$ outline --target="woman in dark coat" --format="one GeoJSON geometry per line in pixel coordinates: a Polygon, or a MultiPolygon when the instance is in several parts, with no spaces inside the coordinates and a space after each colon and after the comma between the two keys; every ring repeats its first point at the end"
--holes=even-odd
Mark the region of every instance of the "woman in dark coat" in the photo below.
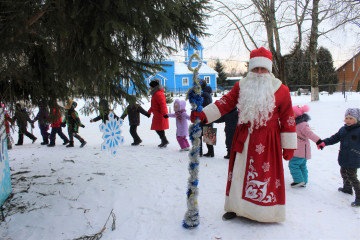
{"type": "Polygon", "coordinates": [[[128,120],[129,118],[130,131],[129,131],[134,140],[134,142],[130,144],[134,146],[135,146],[140,144],[142,141],[138,135],[137,132],[137,128],[140,124],[140,113],[148,117],[149,119],[150,115],[138,104],[132,104],[130,103],[127,107],[124,112],[120,118],[124,120],[127,117],[125,116],[129,116],[128,120]]]}
{"type": "Polygon", "coordinates": [[[168,110],[167,111],[166,99],[164,94],[164,90],[162,85],[159,84],[160,81],[157,79],[153,79],[150,83],[150,93],[152,96],[150,109],[148,110],[148,114],[149,114],[153,113],[153,117],[152,121],[151,130],[155,130],[159,136],[161,140],[161,144],[158,145],[158,147],[162,148],[167,146],[169,143],[165,135],[165,131],[163,130],[169,129],[168,110]]]}

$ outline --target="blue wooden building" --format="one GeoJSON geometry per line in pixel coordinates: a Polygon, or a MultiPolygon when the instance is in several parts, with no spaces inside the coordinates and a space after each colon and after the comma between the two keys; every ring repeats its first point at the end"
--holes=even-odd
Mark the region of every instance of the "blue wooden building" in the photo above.
{"type": "MultiPolygon", "coordinates": [[[[199,70],[199,78],[205,80],[210,87],[214,90],[217,88],[216,79],[218,74],[215,70],[208,66],[206,61],[203,61],[203,52],[204,48],[198,40],[199,44],[195,47],[193,47],[188,44],[186,44],[183,50],[185,51],[185,57],[184,61],[169,60],[160,62],[169,66],[163,66],[164,71],[155,73],[149,76],[145,79],[148,85],[151,80],[155,78],[160,79],[162,85],[167,88],[168,91],[173,92],[185,92],[192,87],[193,78],[193,72],[190,71],[187,66],[188,63],[192,54],[197,53],[202,60],[202,64],[199,70]]],[[[192,61],[192,67],[194,68],[198,65],[198,61],[194,58],[192,61]]]]}

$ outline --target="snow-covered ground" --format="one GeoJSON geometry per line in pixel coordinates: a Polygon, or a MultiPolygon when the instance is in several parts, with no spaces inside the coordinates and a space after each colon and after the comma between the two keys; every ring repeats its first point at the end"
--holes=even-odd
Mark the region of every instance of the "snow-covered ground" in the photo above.
{"type": "MultiPolygon", "coordinates": [[[[339,144],[327,147],[320,152],[312,142],[312,159],[308,161],[309,182],[306,188],[297,189],[289,188],[292,181],[287,164],[284,160],[287,219],[282,223],[260,223],[241,218],[224,222],[222,219],[228,163],[223,157],[226,153],[224,138],[224,124],[216,124],[218,131],[218,139],[214,158],[202,157],[200,161],[199,190],[200,226],[191,230],[182,228],[182,221],[187,208],[186,197],[189,159],[186,152],[180,152],[175,133],[175,119],[170,119],[170,129],[165,132],[170,143],[166,149],[158,149],[160,140],[156,132],[150,130],[151,120],[141,115],[141,124],[138,128],[138,132],[143,141],[141,146],[131,146],[132,139],[129,133],[128,118],[122,128],[125,142],[121,147],[117,156],[112,157],[110,153],[101,151],[102,134],[99,130],[100,122],[90,123],[91,116],[80,116],[86,127],[80,130],[80,135],[88,142],[84,148],[79,148],[79,143],[75,138],[75,147],[70,149],[63,146],[61,140],[58,136],[55,148],[40,146],[41,136],[37,126],[33,132],[39,139],[34,145],[26,136],[23,146],[15,146],[8,153],[12,177],[13,197],[5,203],[5,222],[0,222],[0,239],[22,240],[27,239],[72,239],[100,232],[107,222],[102,238],[115,240],[188,239],[200,240],[213,239],[360,239],[360,208],[350,207],[355,197],[336,191],[342,184],[337,158],[339,144]],[[111,230],[111,224],[115,223],[115,230],[111,230]]],[[[318,135],[323,138],[331,136],[343,125],[344,113],[348,107],[360,107],[360,95],[356,93],[347,94],[347,101],[338,93],[330,96],[321,94],[319,102],[310,102],[310,96],[292,96],[293,104],[307,104],[311,107],[309,114],[312,119],[309,124],[318,135]]],[[[147,110],[150,104],[146,99],[143,106],[147,110]]],[[[123,110],[116,108],[115,113],[120,116],[123,110]]],[[[84,103],[79,101],[78,110],[84,103]]],[[[12,137],[17,141],[17,132],[12,137]]]]}

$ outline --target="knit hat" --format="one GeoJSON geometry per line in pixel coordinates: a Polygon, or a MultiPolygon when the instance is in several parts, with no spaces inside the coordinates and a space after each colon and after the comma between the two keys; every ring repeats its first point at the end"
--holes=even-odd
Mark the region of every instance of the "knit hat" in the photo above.
{"type": "Polygon", "coordinates": [[[149,85],[153,88],[159,85],[159,80],[157,79],[153,79],[150,83],[149,85]]]}
{"type": "Polygon", "coordinates": [[[251,70],[257,67],[261,67],[266,68],[271,74],[272,70],[272,53],[264,48],[265,47],[261,47],[261,48],[251,51],[250,56],[248,71],[251,72],[251,70]]]}
{"type": "Polygon", "coordinates": [[[357,108],[348,108],[345,113],[345,117],[348,116],[350,116],[354,118],[358,121],[360,121],[360,110],[357,108]]]}
{"type": "Polygon", "coordinates": [[[300,106],[302,105],[296,105],[292,107],[293,109],[293,111],[296,116],[297,117],[302,115],[306,112],[308,112],[310,108],[309,107],[308,105],[300,106]]]}
{"type": "Polygon", "coordinates": [[[70,109],[73,103],[73,100],[69,98],[66,105],[65,104],[65,109],[70,109]]]}

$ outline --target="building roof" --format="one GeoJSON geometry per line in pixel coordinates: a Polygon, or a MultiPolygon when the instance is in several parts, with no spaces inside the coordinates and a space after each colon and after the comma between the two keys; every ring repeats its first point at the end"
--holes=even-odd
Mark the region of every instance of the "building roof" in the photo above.
{"type": "MultiPolygon", "coordinates": [[[[188,68],[186,63],[184,62],[175,62],[175,73],[176,75],[187,74],[194,74],[188,68]]],[[[207,65],[203,63],[201,66],[201,68],[199,70],[199,74],[214,74],[218,75],[218,73],[213,69],[207,65]]]]}
{"type": "Polygon", "coordinates": [[[345,64],[346,65],[360,54],[360,52],[359,52],[351,58],[343,64],[343,65],[339,67],[335,70],[336,72],[343,68],[344,68],[345,64]]]}

